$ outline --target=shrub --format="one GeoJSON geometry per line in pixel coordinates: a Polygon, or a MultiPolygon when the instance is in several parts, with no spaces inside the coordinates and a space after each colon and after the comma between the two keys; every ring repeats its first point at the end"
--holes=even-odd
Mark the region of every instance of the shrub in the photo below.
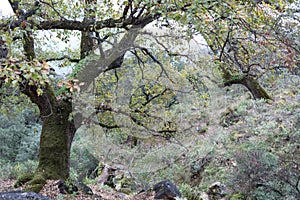
{"type": "Polygon", "coordinates": [[[179,186],[179,189],[183,197],[185,197],[189,200],[198,200],[202,199],[200,197],[199,190],[190,186],[189,184],[184,183],[179,186]]]}
{"type": "Polygon", "coordinates": [[[0,160],[0,177],[6,179],[11,179],[9,178],[16,179],[20,174],[33,173],[36,168],[38,164],[38,162],[37,161],[29,160],[21,163],[19,162],[12,163],[14,162],[8,162],[5,160],[0,160]]]}
{"type": "Polygon", "coordinates": [[[285,153],[281,156],[279,151],[275,153],[268,151],[259,144],[247,144],[238,148],[233,154],[233,156],[237,164],[230,174],[227,181],[227,185],[231,187],[235,193],[243,194],[248,198],[277,200],[278,199],[297,199],[300,197],[299,186],[300,174],[299,159],[300,151],[296,148],[294,152],[285,153]]]}
{"type": "Polygon", "coordinates": [[[20,162],[37,159],[39,144],[39,138],[41,130],[41,124],[38,123],[37,116],[33,111],[29,110],[24,110],[24,111],[11,116],[7,116],[3,114],[0,114],[0,151],[1,159],[11,162],[16,162],[14,161],[20,162]]]}

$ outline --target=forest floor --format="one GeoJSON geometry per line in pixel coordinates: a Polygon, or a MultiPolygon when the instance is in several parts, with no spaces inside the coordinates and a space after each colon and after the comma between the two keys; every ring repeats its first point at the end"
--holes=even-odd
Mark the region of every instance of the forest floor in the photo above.
{"type": "MultiPolygon", "coordinates": [[[[66,195],[60,194],[57,185],[58,180],[48,180],[47,183],[43,189],[39,194],[45,196],[46,196],[55,200],[90,200],[88,199],[95,200],[149,200],[153,200],[154,198],[154,194],[152,193],[148,193],[144,192],[136,195],[127,195],[111,190],[112,191],[106,190],[98,186],[90,185],[88,186],[93,190],[94,194],[95,195],[87,195],[80,192],[75,196],[76,195],[66,195]]],[[[10,179],[1,179],[0,177],[0,192],[17,191],[19,191],[23,189],[21,188],[14,188],[13,185],[14,184],[16,180],[10,179]]]]}

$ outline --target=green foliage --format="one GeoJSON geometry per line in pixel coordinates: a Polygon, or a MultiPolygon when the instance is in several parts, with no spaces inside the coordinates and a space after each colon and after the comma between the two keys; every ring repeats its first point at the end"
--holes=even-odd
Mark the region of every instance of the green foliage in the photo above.
{"type": "Polygon", "coordinates": [[[245,195],[240,194],[236,193],[238,194],[233,194],[230,198],[230,200],[246,200],[244,196],[245,195]]]}
{"type": "MultiPolygon", "coordinates": [[[[236,125],[236,130],[243,134],[246,138],[240,141],[238,145],[229,146],[228,157],[233,160],[232,166],[226,170],[229,175],[227,178],[227,185],[234,189],[234,192],[242,194],[249,198],[264,199],[297,199],[299,195],[296,181],[299,180],[299,169],[298,165],[300,161],[298,144],[299,136],[299,132],[296,127],[299,122],[298,111],[299,113],[299,103],[294,103],[295,96],[290,94],[285,87],[284,92],[285,96],[282,96],[287,103],[283,104],[281,99],[276,100],[278,102],[271,105],[266,104],[262,101],[248,101],[245,105],[248,111],[244,113],[244,122],[236,125]]],[[[289,83],[291,88],[293,88],[293,84],[297,84],[298,82],[289,83]]],[[[281,91],[277,91],[281,96],[281,91]]]]}
{"type": "MultiPolygon", "coordinates": [[[[118,7],[112,0],[88,4],[83,1],[59,1],[54,4],[43,2],[37,13],[26,20],[31,26],[24,25],[3,33],[10,48],[10,58],[1,63],[0,82],[15,87],[24,88],[23,84],[37,87],[37,95],[42,95],[47,84],[62,86],[57,92],[57,103],[61,102],[61,95],[72,95],[73,91],[80,89],[77,77],[80,73],[85,73],[86,65],[97,63],[103,58],[93,55],[78,63],[67,78],[60,83],[51,79],[49,74],[50,66],[45,62],[40,61],[67,54],[79,58],[79,52],[68,47],[62,51],[52,48],[44,51],[44,46],[48,45],[48,39],[39,36],[38,29],[40,25],[48,20],[61,20],[62,24],[68,19],[82,19],[88,15],[82,10],[92,10],[89,14],[97,20],[107,20],[89,23],[89,28],[108,40],[97,45],[118,46],[119,33],[125,34],[132,25],[125,27],[126,23],[137,23],[153,17],[158,18],[157,25],[165,24],[176,31],[184,33],[183,37],[164,30],[165,38],[147,33],[140,36],[130,50],[131,56],[126,55],[122,67],[99,74],[99,80],[94,83],[96,98],[91,98],[90,92],[85,98],[92,99],[92,104],[85,108],[95,111],[102,128],[95,128],[90,117],[83,123],[85,127],[83,140],[75,142],[71,157],[71,179],[84,179],[99,162],[93,157],[102,158],[109,163],[125,164],[143,179],[153,181],[152,174],[159,174],[159,178],[165,177],[174,180],[192,182],[192,176],[196,170],[199,176],[196,182],[202,191],[212,182],[227,179],[228,185],[235,189],[237,194],[241,193],[259,199],[272,199],[284,196],[299,198],[299,192],[299,133],[299,98],[294,98],[299,92],[297,83],[293,91],[277,93],[275,72],[276,68],[286,68],[288,78],[290,73],[298,74],[299,55],[299,18],[289,6],[290,1],[213,1],[172,1],[160,3],[153,1],[118,1],[118,7]],[[271,107],[263,101],[246,101],[225,111],[219,113],[212,101],[220,103],[219,108],[228,103],[235,104],[243,90],[237,90],[233,93],[213,97],[215,85],[221,82],[220,73],[227,82],[238,83],[245,78],[261,79],[265,86],[272,87],[279,100],[271,107]],[[24,59],[21,38],[29,32],[33,33],[29,37],[35,39],[37,59],[29,62],[24,59]],[[207,58],[200,58],[201,51],[192,52],[186,50],[193,46],[190,42],[196,34],[200,34],[213,56],[206,54],[207,58]],[[210,148],[215,148],[214,159],[202,166],[203,157],[210,148]],[[135,10],[142,12],[124,16],[126,7],[131,13],[135,10]],[[97,24],[101,24],[98,31],[94,29],[97,24]],[[217,125],[220,119],[223,127],[217,125]],[[131,17],[142,17],[138,20],[131,17]],[[230,171],[230,176],[224,176],[230,171]]],[[[12,110],[8,112],[9,116],[0,115],[0,134],[1,172],[3,176],[13,177],[25,170],[25,161],[37,158],[39,132],[41,127],[26,109],[21,115],[12,110]]],[[[51,30],[54,34],[50,35],[67,44],[73,37],[78,38],[81,33],[63,29],[51,30]]],[[[182,189],[188,198],[195,199],[197,192],[187,184],[183,184],[182,189]]],[[[30,1],[20,1],[20,6],[25,10],[31,10],[30,1]]],[[[94,66],[95,72],[100,71],[109,66],[94,66]]],[[[258,82],[251,83],[254,89],[259,87],[258,82]]],[[[69,65],[70,61],[65,60],[60,65],[69,65]]],[[[282,81],[281,88],[286,86],[288,82],[282,81]]],[[[58,134],[60,130],[53,128],[53,133],[58,134]]],[[[13,102],[19,98],[11,97],[13,102]]],[[[56,145],[57,140],[49,145],[56,145]]],[[[43,182],[38,178],[36,182],[43,182]]]]}
{"type": "Polygon", "coordinates": [[[253,193],[253,189],[257,187],[260,184],[264,184],[269,181],[274,174],[273,174],[276,170],[276,166],[279,159],[273,154],[261,149],[255,145],[246,143],[234,153],[234,157],[237,164],[237,170],[232,171],[234,177],[231,183],[230,183],[232,187],[236,188],[236,192],[241,192],[249,196],[249,195],[253,193]],[[264,180],[263,183],[260,182],[264,180]]]}
{"type": "Polygon", "coordinates": [[[29,161],[17,162],[13,163],[6,160],[0,160],[0,177],[6,179],[16,179],[20,174],[33,173],[36,168],[38,164],[38,162],[37,161],[27,160],[29,161]]]}
{"type": "Polygon", "coordinates": [[[36,159],[38,154],[39,142],[39,137],[41,129],[41,125],[40,124],[37,116],[32,110],[28,110],[24,109],[20,114],[16,111],[15,115],[5,115],[1,114],[0,117],[1,124],[0,127],[0,138],[1,136],[0,144],[1,142],[0,150],[2,159],[14,162],[14,161],[21,162],[28,160],[36,159]]]}
{"type": "MultiPolygon", "coordinates": [[[[39,138],[41,129],[41,125],[38,116],[33,109],[28,108],[24,102],[23,105],[23,111],[19,111],[18,107],[12,107],[9,113],[0,114],[0,138],[1,136],[0,145],[1,161],[0,178],[17,178],[21,174],[29,173],[33,173],[38,164],[37,161],[39,146],[39,138]]],[[[10,103],[6,102],[6,104],[9,108],[10,103]]],[[[3,104],[2,109],[7,109],[3,104]]]]}
{"type": "Polygon", "coordinates": [[[200,192],[199,189],[195,188],[193,188],[189,185],[186,183],[181,183],[183,184],[179,185],[179,189],[183,197],[187,198],[189,200],[201,200],[200,196],[200,192]]]}

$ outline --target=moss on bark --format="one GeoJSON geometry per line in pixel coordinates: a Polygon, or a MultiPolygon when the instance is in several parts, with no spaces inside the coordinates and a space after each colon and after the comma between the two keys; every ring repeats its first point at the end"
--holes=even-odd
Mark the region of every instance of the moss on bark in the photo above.
{"type": "Polygon", "coordinates": [[[28,184],[24,190],[27,191],[32,191],[37,193],[40,192],[46,183],[46,177],[42,174],[36,174],[28,184]]]}
{"type": "Polygon", "coordinates": [[[34,174],[24,174],[19,177],[18,178],[14,185],[15,188],[19,187],[32,180],[34,176],[34,174]]]}
{"type": "Polygon", "coordinates": [[[255,79],[251,78],[246,78],[242,80],[242,84],[249,90],[255,99],[261,99],[272,100],[272,98],[260,84],[255,79]]]}
{"type": "Polygon", "coordinates": [[[249,76],[243,75],[245,74],[238,75],[232,76],[234,75],[230,75],[230,73],[224,73],[223,75],[224,83],[225,81],[224,86],[229,86],[235,84],[240,84],[246,87],[251,93],[254,99],[260,99],[273,100],[272,98],[266,91],[259,83],[257,80],[249,76]]]}
{"type": "Polygon", "coordinates": [[[72,111],[72,107],[70,102],[62,102],[54,109],[56,109],[51,116],[47,117],[44,121],[40,141],[40,145],[39,164],[36,173],[40,173],[45,174],[47,178],[52,179],[67,179],[69,174],[69,168],[70,152],[71,144],[75,131],[75,127],[74,122],[69,120],[69,115],[72,111]]]}
{"type": "Polygon", "coordinates": [[[15,184],[14,185],[15,188],[25,185],[27,183],[28,183],[25,188],[24,191],[32,191],[37,193],[40,192],[46,183],[46,177],[45,175],[40,173],[35,173],[37,174],[25,174],[19,177],[15,184]]]}
{"type": "Polygon", "coordinates": [[[66,159],[67,159],[67,155],[68,151],[67,146],[67,136],[65,132],[65,123],[63,119],[59,119],[59,116],[53,115],[45,120],[43,124],[42,134],[40,140],[40,150],[39,163],[37,173],[46,173],[48,178],[58,179],[63,178],[67,178],[67,174],[66,169],[68,167],[66,159]]]}

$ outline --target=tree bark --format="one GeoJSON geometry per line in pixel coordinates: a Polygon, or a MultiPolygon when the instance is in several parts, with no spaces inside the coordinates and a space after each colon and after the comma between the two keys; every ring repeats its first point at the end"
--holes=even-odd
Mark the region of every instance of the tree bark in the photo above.
{"type": "Polygon", "coordinates": [[[261,99],[272,100],[272,98],[266,91],[259,83],[257,80],[249,76],[242,75],[238,77],[236,77],[228,76],[228,74],[225,76],[223,76],[225,80],[225,86],[229,86],[233,84],[240,84],[244,86],[249,90],[252,95],[254,99],[261,99]]]}
{"type": "Polygon", "coordinates": [[[56,105],[52,105],[53,112],[43,120],[42,132],[40,139],[39,164],[36,173],[41,173],[45,175],[48,179],[66,179],[69,177],[70,159],[70,153],[72,141],[76,130],[74,123],[74,121],[69,119],[72,111],[72,106],[71,102],[65,102],[61,101],[56,105]]]}
{"type": "Polygon", "coordinates": [[[56,98],[53,89],[48,85],[44,86],[42,95],[38,95],[36,91],[36,86],[31,86],[27,85],[22,88],[21,87],[21,91],[30,98],[30,100],[38,106],[43,123],[42,128],[42,132],[40,137],[40,141],[39,164],[36,172],[44,174],[48,178],[59,178],[63,179],[68,177],[69,173],[69,162],[71,145],[76,129],[75,125],[74,120],[69,117],[72,112],[72,103],[70,99],[58,100],[56,98]]]}
{"type": "MultiPolygon", "coordinates": [[[[65,179],[69,177],[70,157],[71,146],[76,129],[74,120],[69,118],[72,111],[72,101],[66,96],[61,99],[56,98],[52,85],[47,84],[40,86],[44,92],[40,94],[37,93],[38,86],[34,85],[29,85],[27,80],[24,77],[24,82],[19,85],[22,92],[29,97],[31,101],[39,107],[41,117],[43,121],[42,132],[40,138],[39,163],[37,168],[33,176],[24,176],[14,185],[18,186],[30,181],[27,187],[27,190],[38,192],[42,189],[47,179],[65,179]]],[[[102,72],[120,67],[123,61],[124,55],[132,46],[141,29],[156,18],[152,15],[146,15],[145,17],[141,17],[135,21],[134,25],[130,28],[120,41],[111,50],[106,52],[105,56],[86,59],[86,63],[83,64],[83,68],[76,76],[80,82],[85,82],[80,91],[85,91],[94,79],[102,72]]],[[[74,30],[82,30],[81,53],[81,59],[85,58],[89,51],[93,51],[93,44],[91,32],[96,30],[89,30],[94,23],[92,10],[86,10],[86,19],[82,22],[74,24],[63,20],[58,23],[62,26],[51,26],[47,27],[50,29],[58,28],[74,30]],[[83,26],[79,28],[78,24],[83,26]],[[68,25],[72,25],[71,29],[68,25]],[[92,14],[91,17],[87,14],[92,14]]],[[[31,60],[35,59],[34,39],[31,34],[31,31],[27,31],[23,36],[23,47],[27,60],[31,60]]],[[[12,1],[10,1],[13,9],[18,17],[15,25],[19,25],[25,19],[34,14],[39,4],[37,4],[28,15],[22,10],[12,1]]],[[[118,20],[109,20],[102,24],[98,22],[99,26],[117,27],[116,22],[124,19],[118,20]]],[[[94,0],[86,0],[87,3],[92,3],[94,0]]],[[[37,28],[41,28],[41,23],[37,28]]]]}
{"type": "Polygon", "coordinates": [[[244,78],[241,84],[245,86],[251,93],[254,99],[261,99],[272,100],[272,98],[266,91],[259,83],[258,81],[252,78],[244,78]]]}

